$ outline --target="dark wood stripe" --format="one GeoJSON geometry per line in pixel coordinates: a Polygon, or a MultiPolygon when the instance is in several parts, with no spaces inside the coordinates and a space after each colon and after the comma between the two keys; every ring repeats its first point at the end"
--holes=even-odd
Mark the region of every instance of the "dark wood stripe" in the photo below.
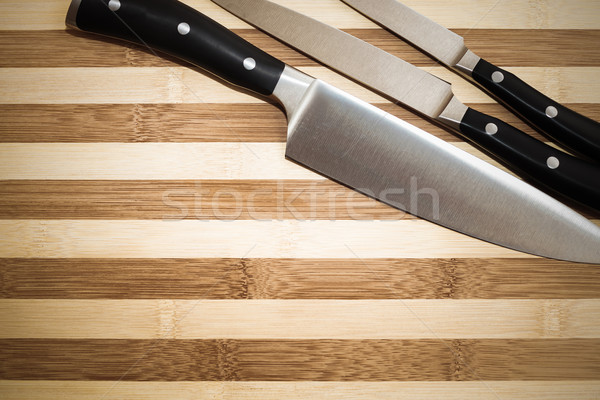
{"type": "MultiPolygon", "coordinates": [[[[417,217],[389,206],[329,180],[310,181],[300,180],[259,180],[153,181],[119,180],[102,181],[88,180],[0,180],[0,219],[125,219],[129,220],[146,219],[175,220],[189,219],[208,220],[290,220],[409,220],[417,217]]],[[[590,219],[599,216],[571,204],[590,219]]]]}
{"type": "Polygon", "coordinates": [[[223,220],[244,219],[268,220],[285,219],[316,220],[328,219],[385,220],[414,219],[411,215],[388,206],[331,181],[276,181],[272,180],[214,181],[55,181],[16,180],[12,181],[0,181],[0,219],[164,219],[169,220],[192,219],[219,219],[223,220]]]}
{"type": "MultiPolygon", "coordinates": [[[[98,37],[86,32],[70,31],[0,31],[0,67],[81,67],[162,66],[179,64],[174,58],[163,55],[165,59],[158,58],[140,46],[125,44],[112,39],[98,37]]],[[[600,40],[600,30],[531,30],[477,29],[469,30],[461,29],[454,32],[464,36],[467,44],[477,54],[503,66],[543,66],[554,67],[577,66],[595,66],[600,64],[600,54],[597,50],[597,44],[600,40]],[[552,43],[553,52],[547,52],[548,43],[552,43]],[[560,53],[561,57],[556,57],[556,53],[560,53]]],[[[436,64],[433,60],[385,30],[377,29],[349,29],[347,32],[407,61],[419,66],[431,66],[436,64]]],[[[300,67],[317,65],[315,62],[293,50],[289,47],[263,33],[249,29],[233,30],[245,39],[289,64],[300,67]]]]}
{"type": "Polygon", "coordinates": [[[0,339],[0,379],[166,381],[214,381],[306,381],[390,381],[394,380],[429,381],[515,380],[584,380],[597,379],[600,373],[600,339],[517,340],[366,340],[107,340],[0,339]]]}
{"type": "MultiPolygon", "coordinates": [[[[0,105],[0,142],[40,143],[45,142],[238,142],[285,142],[287,121],[284,113],[274,104],[135,104],[47,105],[0,105]]],[[[399,106],[388,103],[376,105],[388,112],[447,141],[462,141],[460,137],[438,126],[399,106]]],[[[500,118],[539,139],[545,139],[516,116],[498,104],[469,104],[474,108],[500,118]]],[[[600,104],[566,104],[571,108],[596,120],[600,120],[600,104]]]]}
{"type": "Polygon", "coordinates": [[[204,142],[285,142],[287,125],[285,114],[274,104],[130,104],[88,105],[0,105],[0,141],[5,142],[204,142]]]}
{"type": "Polygon", "coordinates": [[[580,299],[600,297],[600,265],[575,264],[544,259],[368,259],[364,260],[346,259],[150,259],[0,259],[0,297],[18,299],[285,299],[496,299],[580,299]]]}

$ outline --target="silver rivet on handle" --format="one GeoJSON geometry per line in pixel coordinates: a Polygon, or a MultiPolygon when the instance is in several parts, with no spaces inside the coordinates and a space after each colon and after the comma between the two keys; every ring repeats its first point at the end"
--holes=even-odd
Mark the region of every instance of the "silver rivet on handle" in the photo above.
{"type": "Polygon", "coordinates": [[[488,123],[485,128],[486,133],[490,135],[493,135],[497,133],[498,132],[498,128],[496,124],[492,123],[488,123]]]}
{"type": "Polygon", "coordinates": [[[118,0],[110,0],[108,4],[108,8],[112,11],[114,12],[120,9],[121,5],[120,1],[118,0]]]}
{"type": "Polygon", "coordinates": [[[249,71],[253,70],[256,66],[256,62],[253,58],[249,57],[243,61],[243,65],[245,69],[249,71]]]}
{"type": "Polygon", "coordinates": [[[547,159],[547,166],[551,169],[555,169],[559,167],[560,163],[560,161],[555,157],[552,156],[547,159]]]}
{"type": "Polygon", "coordinates": [[[492,73],[492,81],[495,83],[499,83],[503,81],[504,80],[504,76],[502,72],[498,71],[496,71],[492,73]]]}
{"type": "Polygon", "coordinates": [[[178,25],[177,29],[180,35],[187,35],[190,31],[190,27],[188,23],[183,22],[178,25]]]}
{"type": "Polygon", "coordinates": [[[546,115],[550,118],[554,118],[558,115],[558,111],[556,107],[552,106],[548,106],[545,111],[546,115]]]}

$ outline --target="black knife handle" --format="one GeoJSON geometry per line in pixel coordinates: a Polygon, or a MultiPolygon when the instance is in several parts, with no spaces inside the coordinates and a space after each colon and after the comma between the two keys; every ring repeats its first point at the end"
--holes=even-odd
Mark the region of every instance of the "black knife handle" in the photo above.
{"type": "Polygon", "coordinates": [[[213,73],[234,84],[264,95],[271,95],[281,76],[285,64],[252,45],[216,22],[192,8],[176,0],[73,0],[67,18],[67,25],[73,25],[82,30],[139,43],[144,46],[159,50],[177,57],[213,73]]]}
{"type": "Polygon", "coordinates": [[[600,162],[600,124],[559,104],[535,89],[511,73],[493,65],[482,58],[472,72],[472,78],[528,121],[550,137],[575,152],[589,156],[596,162],[600,162]]]}
{"type": "Polygon", "coordinates": [[[530,136],[508,124],[498,119],[469,108],[460,124],[460,131],[468,138],[497,156],[512,168],[516,168],[522,176],[530,178],[550,189],[596,210],[600,211],[600,166],[572,156],[550,146],[530,136]]]}

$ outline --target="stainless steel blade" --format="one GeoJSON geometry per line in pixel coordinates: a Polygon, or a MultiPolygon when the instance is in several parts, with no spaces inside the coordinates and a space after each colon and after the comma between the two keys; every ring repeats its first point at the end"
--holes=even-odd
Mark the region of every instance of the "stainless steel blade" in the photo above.
{"type": "MultiPolygon", "coordinates": [[[[439,118],[453,98],[452,90],[450,84],[380,49],[337,29],[277,4],[264,0],[211,0],[246,21],[273,35],[322,62],[421,113],[431,118],[439,118]]],[[[454,106],[459,109],[444,120],[460,121],[467,107],[458,107],[454,106]]]]}
{"type": "Polygon", "coordinates": [[[478,62],[478,57],[471,53],[465,45],[463,37],[458,35],[428,18],[395,0],[381,0],[377,1],[367,0],[341,0],[344,2],[392,31],[449,67],[456,67],[463,70],[472,68],[478,62]],[[464,57],[466,62],[461,62],[464,57]]]}
{"type": "MultiPolygon", "coordinates": [[[[532,254],[564,260],[600,263],[600,228],[563,204],[511,175],[389,114],[323,82],[314,79],[287,66],[273,94],[286,108],[289,121],[286,156],[328,177],[387,204],[457,231],[503,246],[532,254]]],[[[402,246],[402,238],[398,237],[398,245],[402,246]]]]}

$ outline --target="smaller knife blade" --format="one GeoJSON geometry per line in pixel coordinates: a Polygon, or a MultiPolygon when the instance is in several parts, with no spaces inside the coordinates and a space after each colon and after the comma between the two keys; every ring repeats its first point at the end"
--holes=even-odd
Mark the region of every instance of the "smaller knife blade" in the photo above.
{"type": "Polygon", "coordinates": [[[464,38],[395,0],[341,0],[380,25],[388,29],[476,84],[533,125],[540,131],[572,151],[591,157],[595,162],[600,162],[600,124],[562,105],[543,94],[513,74],[479,57],[465,46],[464,38]]]}
{"type": "Polygon", "coordinates": [[[493,155],[522,177],[538,182],[543,187],[575,200],[596,210],[600,210],[600,166],[588,162],[572,156],[535,139],[505,122],[467,107],[455,97],[450,84],[378,48],[342,31],[300,13],[267,0],[211,0],[223,8],[323,63],[420,113],[445,125],[493,155]]]}

